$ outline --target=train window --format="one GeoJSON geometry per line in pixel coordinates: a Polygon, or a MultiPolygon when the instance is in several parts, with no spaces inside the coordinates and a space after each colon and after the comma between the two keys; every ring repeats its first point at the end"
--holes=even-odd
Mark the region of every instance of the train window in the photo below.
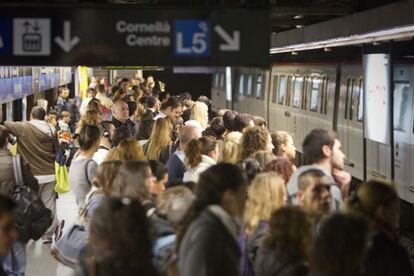
{"type": "Polygon", "coordinates": [[[324,89],[325,98],[324,107],[324,112],[325,116],[327,114],[328,102],[328,92],[329,78],[325,78],[324,89]]]}
{"type": "Polygon", "coordinates": [[[354,97],[356,92],[358,89],[356,86],[355,81],[355,79],[352,79],[352,93],[350,94],[349,101],[349,120],[353,120],[354,101],[354,97]]]}
{"type": "Polygon", "coordinates": [[[292,76],[288,76],[287,82],[286,97],[286,106],[290,106],[291,105],[290,100],[291,102],[291,94],[292,94],[291,90],[293,86],[292,83],[294,82],[294,78],[292,76]]]}
{"type": "Polygon", "coordinates": [[[256,82],[256,98],[261,99],[262,97],[263,78],[263,76],[261,75],[257,75],[256,82]]]}
{"type": "Polygon", "coordinates": [[[215,73],[214,76],[214,88],[216,88],[217,90],[219,83],[219,73],[215,73]]]}
{"type": "Polygon", "coordinates": [[[349,97],[349,93],[351,88],[351,79],[348,79],[347,82],[346,90],[345,101],[345,106],[344,119],[348,119],[348,111],[349,107],[348,105],[349,99],[348,101],[349,97]]]}
{"type": "Polygon", "coordinates": [[[278,76],[274,76],[273,83],[273,87],[272,102],[275,103],[276,103],[277,99],[277,88],[278,80],[278,76]]]}
{"type": "Polygon", "coordinates": [[[292,105],[294,108],[299,108],[300,106],[302,90],[303,90],[303,78],[296,77],[295,79],[294,86],[293,102],[292,105]]]}
{"type": "Polygon", "coordinates": [[[310,99],[310,111],[317,112],[318,106],[318,97],[320,89],[320,85],[321,81],[320,79],[312,79],[312,83],[310,99]]]}
{"type": "Polygon", "coordinates": [[[246,96],[247,96],[251,97],[252,95],[252,91],[253,79],[252,75],[248,75],[247,81],[246,96]]]}
{"type": "Polygon", "coordinates": [[[280,76],[279,86],[278,103],[281,105],[283,105],[285,101],[285,99],[287,84],[286,76],[280,76]]]}
{"type": "Polygon", "coordinates": [[[410,113],[409,111],[411,107],[409,105],[411,104],[410,97],[411,90],[410,85],[407,81],[395,81],[394,84],[394,130],[405,132],[407,131],[407,127],[411,118],[410,117],[410,113]]]}
{"type": "Polygon", "coordinates": [[[360,80],[359,88],[358,101],[358,107],[357,120],[361,122],[363,121],[363,91],[364,93],[363,86],[363,80],[360,80]]]}
{"type": "Polygon", "coordinates": [[[220,89],[224,89],[225,77],[225,75],[226,74],[222,73],[220,75],[221,79],[220,77],[220,89]]]}
{"type": "Polygon", "coordinates": [[[306,77],[304,77],[303,80],[303,87],[301,95],[301,109],[305,110],[306,108],[306,96],[307,86],[307,82],[308,78],[306,77]]]}
{"type": "Polygon", "coordinates": [[[243,95],[244,93],[244,75],[242,74],[239,75],[238,86],[238,95],[243,95]]]}

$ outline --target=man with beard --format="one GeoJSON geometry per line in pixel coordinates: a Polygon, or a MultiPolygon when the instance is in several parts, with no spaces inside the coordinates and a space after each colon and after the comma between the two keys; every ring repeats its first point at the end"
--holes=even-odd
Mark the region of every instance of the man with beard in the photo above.
{"type": "Polygon", "coordinates": [[[302,146],[303,154],[304,166],[301,166],[292,176],[287,186],[289,198],[292,202],[298,204],[296,196],[298,191],[299,177],[300,175],[309,170],[320,170],[323,174],[329,178],[330,182],[336,184],[330,186],[330,190],[332,198],[331,205],[331,210],[338,210],[343,201],[348,195],[351,179],[351,175],[344,171],[344,163],[345,155],[341,149],[341,144],[336,133],[332,130],[320,129],[314,129],[306,136],[302,146]]]}

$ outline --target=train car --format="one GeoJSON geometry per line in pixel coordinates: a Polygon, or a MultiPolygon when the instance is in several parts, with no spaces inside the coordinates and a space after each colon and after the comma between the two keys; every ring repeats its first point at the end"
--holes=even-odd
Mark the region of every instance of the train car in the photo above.
{"type": "MultiPolygon", "coordinates": [[[[271,131],[284,130],[293,134],[299,157],[302,151],[302,143],[307,133],[316,128],[328,128],[336,131],[342,144],[342,150],[346,154],[345,168],[355,179],[360,181],[364,179],[364,169],[367,178],[391,179],[391,146],[364,139],[363,127],[364,109],[364,89],[363,70],[361,62],[326,62],[322,63],[290,63],[273,65],[270,70],[247,68],[238,68],[234,70],[233,108],[239,112],[259,115],[265,118],[271,131]],[[257,76],[263,76],[266,83],[264,93],[257,93],[257,76]],[[364,149],[366,158],[364,168],[364,149]]],[[[410,169],[414,163],[414,98],[413,94],[414,68],[412,64],[396,63],[393,68],[394,76],[394,175],[401,198],[414,204],[414,173],[410,169]]],[[[215,94],[226,93],[216,88],[215,94]]],[[[213,96],[213,105],[220,106],[215,100],[213,96]]]]}

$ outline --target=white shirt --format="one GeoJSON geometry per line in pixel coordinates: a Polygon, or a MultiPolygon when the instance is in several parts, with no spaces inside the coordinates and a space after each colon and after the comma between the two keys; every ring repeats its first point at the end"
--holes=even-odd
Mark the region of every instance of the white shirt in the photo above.
{"type": "Polygon", "coordinates": [[[209,168],[217,163],[215,160],[210,157],[206,155],[202,155],[202,160],[196,167],[192,168],[188,168],[183,177],[183,182],[198,182],[199,176],[200,174],[209,168]]]}
{"type": "Polygon", "coordinates": [[[99,165],[103,162],[109,152],[109,149],[104,146],[101,145],[99,149],[94,154],[92,159],[99,165]]]}
{"type": "Polygon", "coordinates": [[[86,97],[88,98],[85,98],[82,102],[80,109],[80,114],[82,115],[86,112],[87,108],[87,107],[89,103],[92,99],[91,97],[86,97]]]}
{"type": "Polygon", "coordinates": [[[167,115],[160,111],[159,114],[158,114],[152,119],[155,121],[159,119],[159,118],[163,118],[167,117],[167,115]]]}

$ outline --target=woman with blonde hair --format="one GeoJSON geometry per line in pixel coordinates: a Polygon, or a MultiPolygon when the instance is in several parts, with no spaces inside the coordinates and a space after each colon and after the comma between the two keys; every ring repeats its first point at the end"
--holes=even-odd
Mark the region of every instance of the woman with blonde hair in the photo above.
{"type": "Polygon", "coordinates": [[[170,154],[169,153],[173,151],[172,149],[173,143],[171,139],[171,134],[173,130],[173,125],[171,121],[168,117],[160,118],[156,120],[154,125],[150,136],[148,142],[144,146],[144,151],[146,155],[147,160],[156,160],[165,163],[168,159],[170,154]]]}
{"type": "Polygon", "coordinates": [[[113,189],[113,184],[114,180],[118,173],[120,167],[123,162],[115,160],[113,161],[106,161],[100,164],[96,170],[95,176],[91,183],[92,187],[90,191],[86,197],[87,213],[87,220],[89,221],[92,217],[94,211],[100,204],[103,199],[111,194],[113,189]]]}
{"type": "Polygon", "coordinates": [[[243,134],[241,144],[241,148],[239,154],[239,159],[240,161],[246,158],[251,157],[255,153],[262,150],[267,151],[272,151],[273,147],[270,135],[267,129],[262,127],[254,126],[256,127],[251,127],[247,129],[243,134]]]}
{"type": "Polygon", "coordinates": [[[229,163],[234,164],[238,161],[239,151],[241,141],[242,137],[242,133],[238,132],[231,132],[225,136],[224,137],[222,142],[219,147],[220,147],[219,162],[229,163]]]}
{"type": "Polygon", "coordinates": [[[207,128],[208,122],[208,107],[205,103],[198,101],[196,102],[195,102],[191,109],[191,111],[190,120],[194,120],[200,123],[200,124],[203,129],[203,130],[207,128]]]}
{"type": "Polygon", "coordinates": [[[142,147],[139,143],[139,142],[134,139],[126,139],[122,141],[121,141],[119,145],[117,147],[115,151],[115,158],[123,162],[126,161],[131,161],[144,160],[145,156],[142,147]]]}
{"type": "Polygon", "coordinates": [[[92,110],[87,110],[81,117],[77,125],[76,132],[74,133],[80,133],[81,129],[86,125],[90,125],[97,126],[102,123],[102,120],[101,115],[97,110],[91,109],[92,110]]]}
{"type": "Polygon", "coordinates": [[[267,231],[270,219],[273,212],[284,205],[287,199],[285,186],[283,179],[273,172],[259,173],[254,179],[248,189],[248,197],[246,203],[244,215],[244,231],[240,239],[243,257],[243,266],[242,271],[246,272],[252,269],[257,251],[262,237],[267,231]]]}

